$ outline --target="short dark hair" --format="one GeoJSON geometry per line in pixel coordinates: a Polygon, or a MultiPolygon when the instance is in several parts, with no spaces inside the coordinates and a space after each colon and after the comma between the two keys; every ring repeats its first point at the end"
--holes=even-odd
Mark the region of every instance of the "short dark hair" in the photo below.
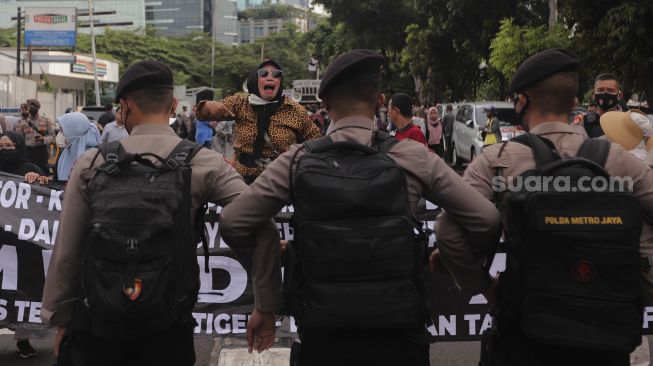
{"type": "Polygon", "coordinates": [[[138,107],[143,114],[151,114],[156,113],[169,112],[173,101],[173,90],[169,89],[146,89],[128,92],[125,98],[133,101],[138,107]]]}
{"type": "Polygon", "coordinates": [[[113,110],[113,104],[107,104],[104,106],[104,110],[106,111],[110,111],[113,110]]]}
{"type": "Polygon", "coordinates": [[[381,91],[381,77],[374,77],[369,79],[359,80],[352,80],[344,82],[341,82],[329,88],[328,92],[322,97],[328,100],[332,107],[338,107],[343,106],[352,101],[356,101],[366,103],[370,108],[375,109],[378,101],[378,97],[381,91]]]}
{"type": "Polygon", "coordinates": [[[397,93],[392,96],[390,100],[392,102],[392,106],[398,108],[401,114],[405,117],[412,117],[412,98],[408,94],[404,93],[397,93]]]}
{"type": "Polygon", "coordinates": [[[557,115],[570,114],[573,110],[578,92],[578,72],[566,71],[554,74],[536,83],[524,92],[530,97],[530,105],[537,109],[541,114],[553,114],[557,115]]]}
{"type": "Polygon", "coordinates": [[[595,84],[600,81],[608,80],[612,80],[616,81],[620,89],[621,87],[621,85],[619,81],[615,75],[611,73],[600,73],[595,79],[595,84]]]}
{"type": "Polygon", "coordinates": [[[453,106],[451,104],[447,104],[445,110],[447,111],[451,111],[453,110],[453,106]]]}

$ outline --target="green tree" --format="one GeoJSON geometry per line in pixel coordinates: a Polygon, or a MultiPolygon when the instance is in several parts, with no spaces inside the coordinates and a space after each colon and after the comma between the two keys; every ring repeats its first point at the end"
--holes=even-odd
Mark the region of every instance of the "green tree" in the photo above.
{"type": "Polygon", "coordinates": [[[571,31],[567,29],[562,25],[557,25],[555,28],[551,29],[544,25],[538,26],[521,26],[514,24],[514,19],[503,19],[501,23],[500,29],[490,44],[491,54],[489,59],[490,65],[500,72],[506,79],[510,79],[522,61],[529,56],[548,48],[571,48],[573,42],[571,31]]]}
{"type": "Polygon", "coordinates": [[[392,93],[396,91],[410,91],[414,89],[414,84],[409,72],[401,63],[402,51],[405,45],[407,25],[420,22],[420,14],[414,6],[414,1],[376,0],[361,0],[357,1],[343,0],[316,0],[315,2],[323,5],[330,14],[330,28],[323,25],[321,29],[329,33],[316,41],[317,51],[324,66],[339,53],[354,48],[366,48],[376,50],[385,56],[387,60],[384,84],[388,93],[392,93]],[[320,48],[327,43],[327,51],[320,48]]]}
{"type": "MultiPolygon", "coordinates": [[[[458,100],[475,98],[482,86],[486,86],[489,79],[491,84],[501,86],[502,80],[492,80],[498,76],[494,71],[483,67],[490,56],[489,44],[499,29],[500,21],[507,17],[514,17],[522,25],[546,24],[548,9],[546,2],[537,0],[415,0],[416,7],[427,19],[426,24],[418,23],[408,28],[407,45],[402,58],[403,64],[408,68],[416,80],[423,80],[425,95],[440,100],[458,100]]],[[[498,95],[498,91],[489,94],[498,95]]]]}
{"type": "Polygon", "coordinates": [[[16,29],[8,28],[6,29],[0,29],[0,47],[16,47],[16,29]]]}
{"type": "Polygon", "coordinates": [[[575,30],[574,37],[574,43],[583,62],[584,68],[588,81],[587,87],[591,89],[594,76],[603,72],[612,72],[620,78],[627,92],[631,91],[645,94],[650,106],[653,106],[653,2],[636,0],[621,0],[617,1],[601,0],[568,0],[560,4],[560,12],[567,25],[575,30]]]}

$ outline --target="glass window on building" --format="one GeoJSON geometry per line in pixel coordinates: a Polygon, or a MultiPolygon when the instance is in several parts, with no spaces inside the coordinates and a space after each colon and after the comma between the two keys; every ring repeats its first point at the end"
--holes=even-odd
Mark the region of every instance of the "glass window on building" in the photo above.
{"type": "Polygon", "coordinates": [[[254,28],[254,36],[257,37],[262,37],[264,35],[263,28],[262,26],[258,26],[254,28]]]}

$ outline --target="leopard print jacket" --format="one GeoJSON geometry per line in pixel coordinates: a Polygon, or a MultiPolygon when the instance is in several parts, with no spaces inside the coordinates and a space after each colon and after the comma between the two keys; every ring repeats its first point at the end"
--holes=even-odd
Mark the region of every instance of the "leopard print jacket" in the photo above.
{"type": "MultiPolygon", "coordinates": [[[[270,140],[274,146],[276,152],[265,143],[260,157],[274,159],[280,154],[287,151],[294,144],[321,137],[319,129],[310,119],[305,108],[298,103],[288,98],[284,98],[283,104],[271,118],[268,133],[270,140]]],[[[264,167],[247,167],[238,162],[238,155],[244,153],[252,155],[257,134],[256,115],[249,103],[247,95],[232,95],[223,100],[224,105],[235,114],[234,136],[235,166],[237,172],[243,176],[259,176],[263,171],[264,167]]]]}

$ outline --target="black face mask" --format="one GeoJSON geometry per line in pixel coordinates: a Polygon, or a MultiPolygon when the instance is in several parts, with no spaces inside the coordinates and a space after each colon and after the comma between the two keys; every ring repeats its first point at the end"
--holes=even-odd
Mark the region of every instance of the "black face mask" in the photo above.
{"type": "Polygon", "coordinates": [[[618,94],[603,93],[601,94],[595,94],[594,99],[600,109],[604,111],[610,110],[616,106],[618,101],[618,94]]]}
{"type": "Polygon", "coordinates": [[[7,167],[11,166],[20,162],[20,155],[18,150],[12,149],[3,149],[1,150],[0,151],[0,167],[7,167]]]}
{"type": "Polygon", "coordinates": [[[21,112],[21,116],[24,118],[28,118],[29,116],[29,112],[21,112]]]}

